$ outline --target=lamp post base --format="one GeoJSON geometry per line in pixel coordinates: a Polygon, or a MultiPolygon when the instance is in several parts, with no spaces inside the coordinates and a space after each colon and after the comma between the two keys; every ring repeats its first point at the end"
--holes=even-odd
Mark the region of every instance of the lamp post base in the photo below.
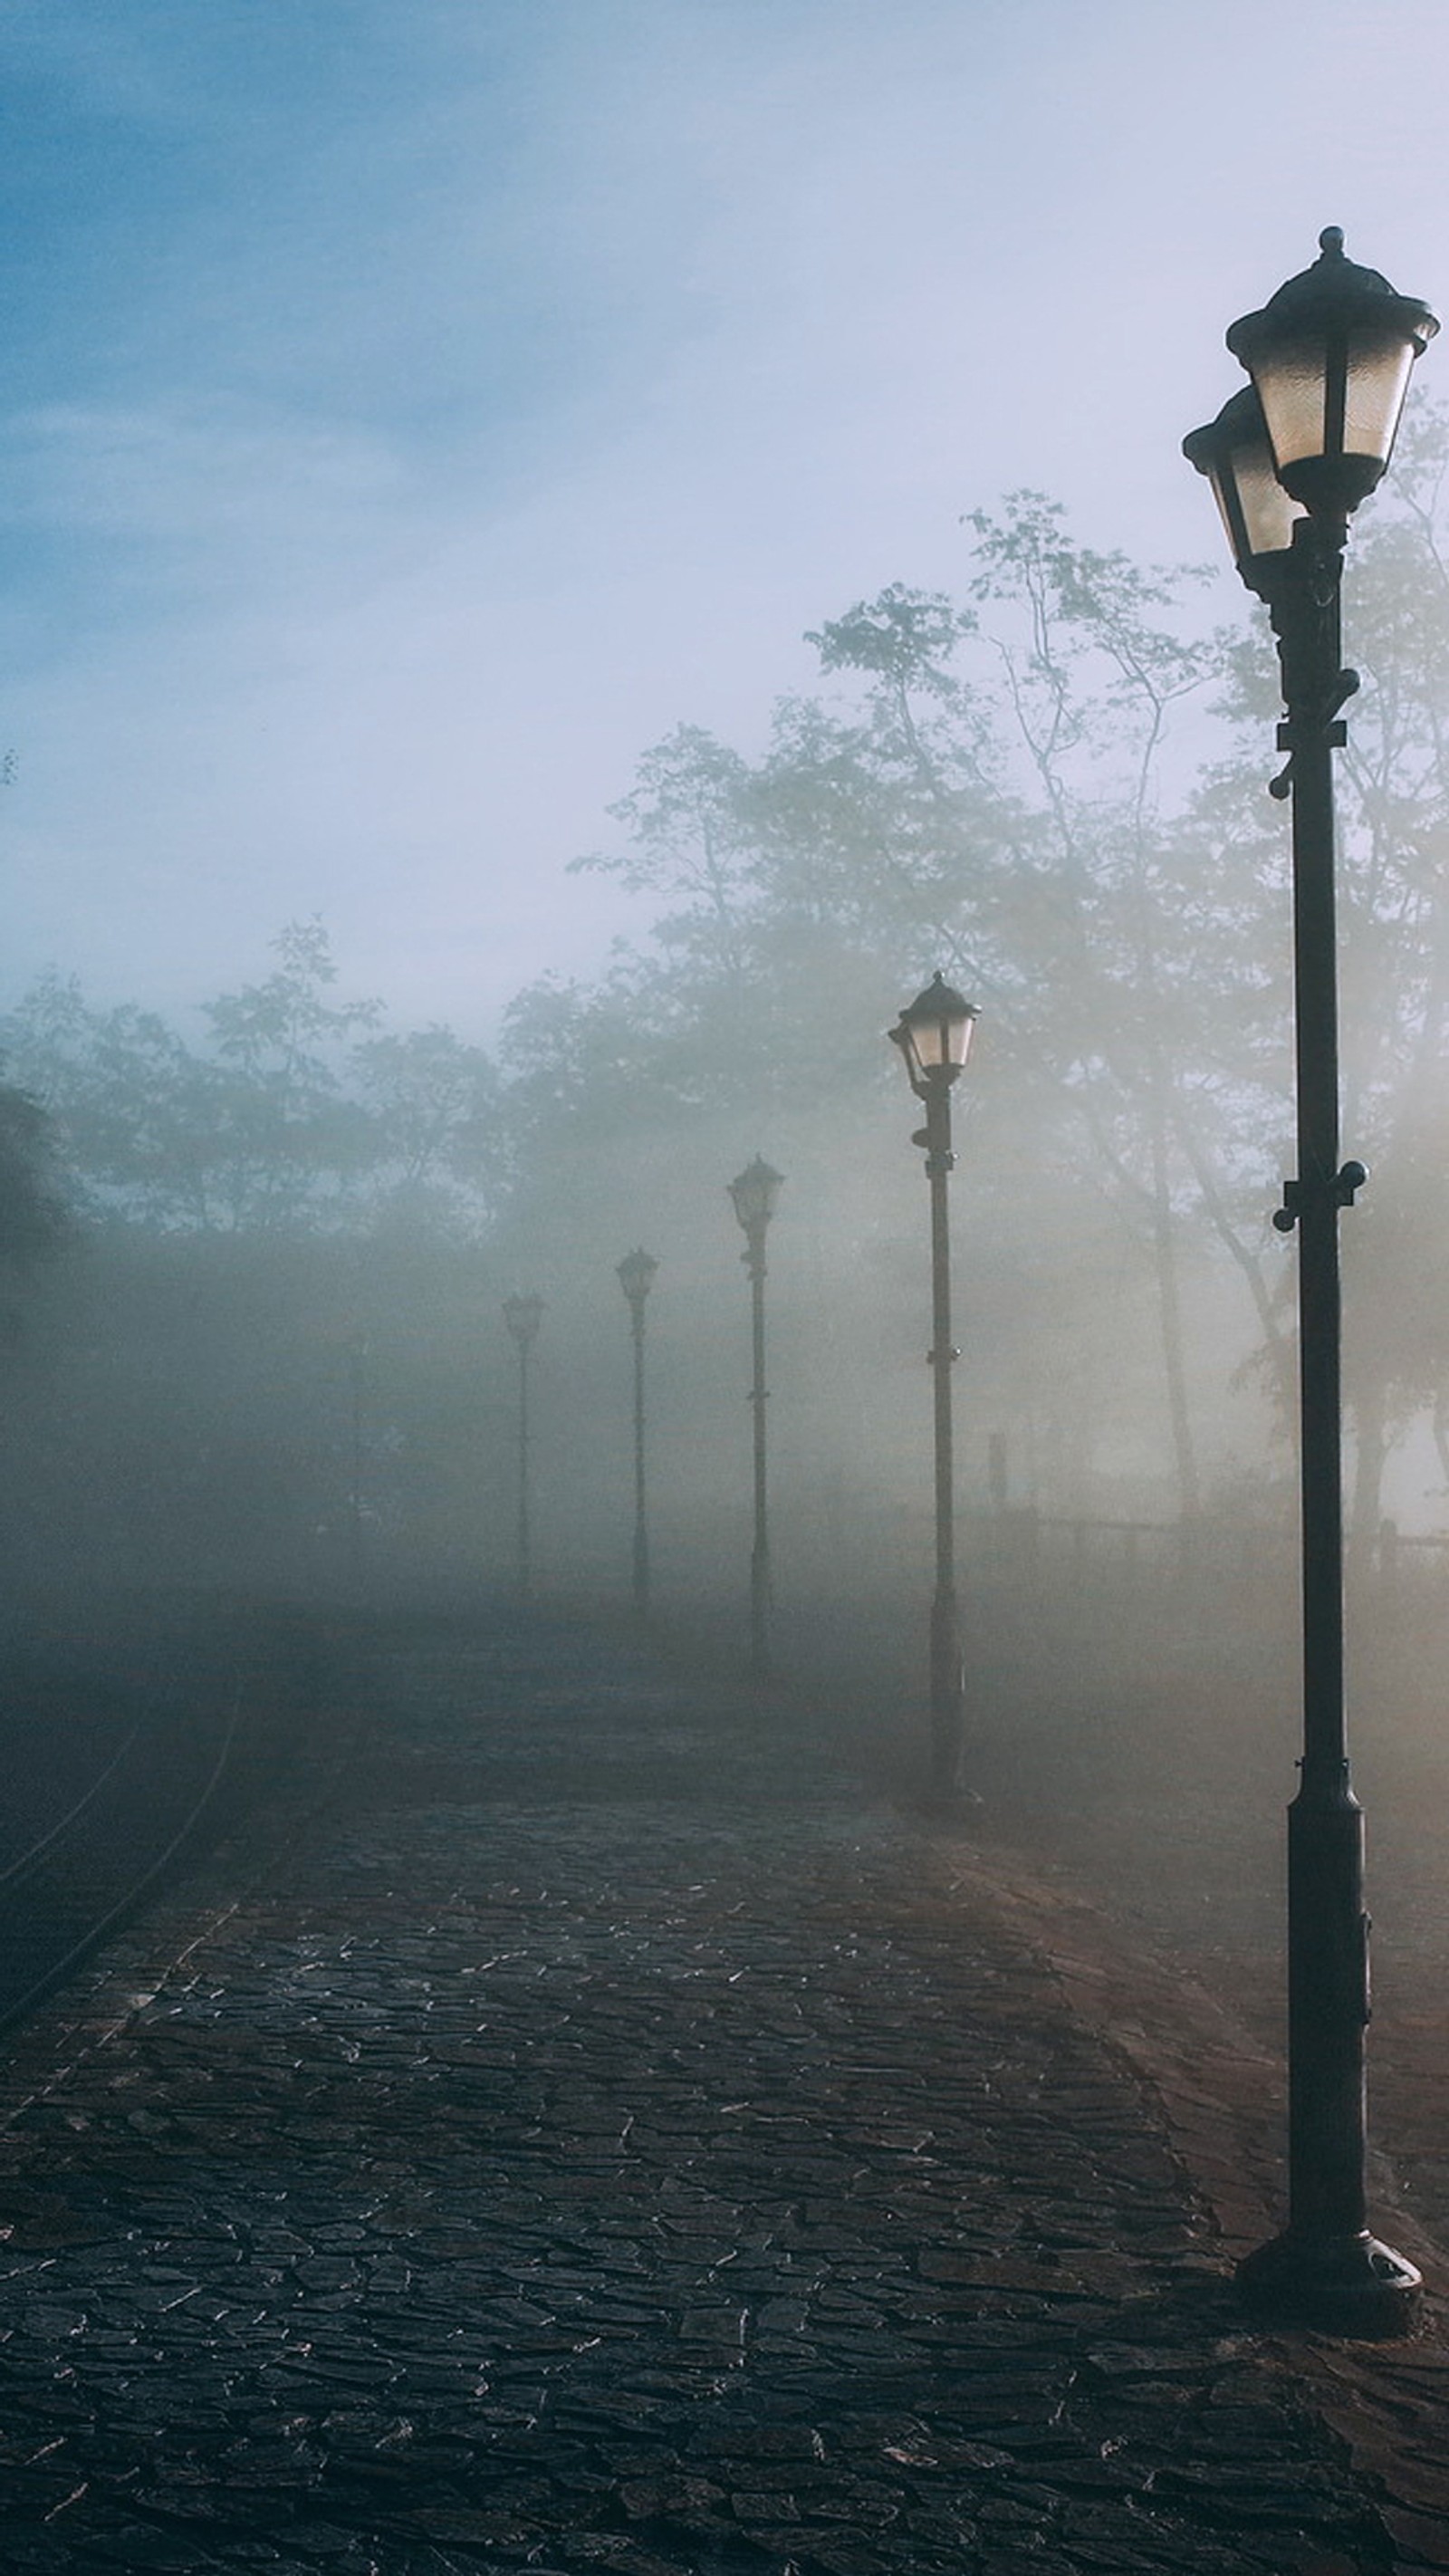
{"type": "Polygon", "coordinates": [[[1419,2319],[1422,2278],[1415,2265],[1368,2234],[1312,2235],[1289,2228],[1239,2263],[1236,2277],[1245,2301],[1264,2323],[1311,2328],[1329,2334],[1366,2339],[1386,2339],[1411,2334],[1419,2319]]]}
{"type": "Polygon", "coordinates": [[[933,1790],[938,1796],[949,1797],[960,1790],[966,1733],[964,1665],[954,1586],[939,1583],[932,1605],[930,1629],[930,1659],[931,1773],[933,1790]]]}
{"type": "Polygon", "coordinates": [[[772,1664],[770,1629],[771,1583],[768,1553],[758,1542],[751,1559],[751,1646],[750,1669],[754,1680],[763,1681],[771,1678],[772,1664]]]}

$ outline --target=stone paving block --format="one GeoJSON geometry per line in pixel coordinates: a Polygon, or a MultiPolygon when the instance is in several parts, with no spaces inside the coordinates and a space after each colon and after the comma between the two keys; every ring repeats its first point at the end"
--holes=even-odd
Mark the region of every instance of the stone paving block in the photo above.
{"type": "Polygon", "coordinates": [[[79,2052],[57,2007],[52,2069],[33,2030],[0,2138],[0,2226],[15,2213],[0,2271],[0,2507],[17,2570],[186,2564],[405,2576],[520,2566],[539,2576],[1076,2576],[1097,2568],[1340,2576],[1389,2569],[1438,2519],[1433,2442],[1449,2403],[1429,2348],[1378,2385],[1416,2430],[1419,2484],[1394,2526],[1278,2348],[1243,2330],[1211,2212],[1193,2197],[1151,2095],[1068,2007],[1044,1959],[910,1820],[871,1798],[818,1740],[572,1631],[503,1617],[450,1640],[374,1638],[351,1666],[348,1760],[291,1841],[210,1859],[200,1885],[169,1896],[124,1962],[136,2002],[79,2052]]]}

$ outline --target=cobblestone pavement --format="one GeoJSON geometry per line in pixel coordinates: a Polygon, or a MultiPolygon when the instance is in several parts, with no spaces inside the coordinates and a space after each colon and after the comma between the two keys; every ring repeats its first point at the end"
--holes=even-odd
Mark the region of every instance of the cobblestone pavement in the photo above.
{"type": "Polygon", "coordinates": [[[1129,2064],[1070,2009],[1020,1924],[952,1869],[952,1848],[862,1789],[771,1709],[684,1686],[624,1649],[518,1621],[380,1634],[317,1729],[333,1781],[286,1845],[259,1829],[218,1854],[16,2043],[0,2086],[0,2562],[6,2570],[248,2569],[386,2576],[523,2568],[555,2576],[1117,2576],[1158,2569],[1320,2576],[1449,2563],[1432,2451],[1446,2358],[1433,2341],[1355,2365],[1416,2419],[1420,2508],[1406,2517],[1344,2441],[1295,2353],[1244,2330],[1213,2223],[1129,2064]]]}

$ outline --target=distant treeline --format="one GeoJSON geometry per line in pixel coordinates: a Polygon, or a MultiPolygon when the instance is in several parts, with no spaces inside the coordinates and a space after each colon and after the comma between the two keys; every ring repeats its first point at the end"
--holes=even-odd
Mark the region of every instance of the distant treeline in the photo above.
{"type": "MultiPolygon", "coordinates": [[[[1205,621],[1201,570],[1146,568],[1078,542],[1051,501],[1023,492],[972,518],[961,597],[891,587],[820,627],[821,693],[785,700],[754,759],[686,723],[643,757],[609,851],[578,860],[655,903],[653,931],[590,984],[544,977],[514,1000],[495,1055],[440,1026],[392,1033],[377,1001],[342,998],[325,926],[289,923],[264,978],[205,1004],[198,1043],[139,1006],[97,1011],[64,975],[45,977],[0,1028],[10,1085],[0,1096],[0,1246],[16,1275],[56,1240],[62,1200],[93,1282],[108,1260],[144,1305],[164,1275],[218,1317],[249,1280],[293,1281],[284,1349],[384,1340],[401,1323],[463,1369],[460,1316],[522,1281],[555,1298],[641,1240],[698,1287],[702,1222],[738,1159],[760,1148],[787,1170],[808,1258],[778,1263],[781,1328],[812,1353],[823,1407],[853,1377],[854,1433],[834,1418],[819,1454],[875,1475],[894,1440],[866,1387],[920,1282],[922,1205],[904,1135],[909,1107],[881,1031],[937,966],[982,1004],[981,1045],[962,1093],[962,1289],[971,1342],[961,1379],[1032,1467],[1046,1507],[1144,1491],[1181,1512],[1283,1483],[1292,1398],[1292,1261],[1269,1222],[1292,1152],[1288,860],[1283,811],[1265,797],[1279,693],[1265,621],[1249,610],[1226,632],[1205,621]]],[[[1449,1321],[1437,1284],[1449,1260],[1449,578],[1443,548],[1449,417],[1420,404],[1354,547],[1345,606],[1351,657],[1364,676],[1340,769],[1345,1144],[1374,1175],[1346,1230],[1348,1375],[1359,1526],[1376,1527],[1385,1463],[1413,1424],[1431,1428],[1449,1482],[1449,1321]]],[[[717,1334],[731,1292],[723,1233],[693,1307],[694,1332],[717,1334]]],[[[222,1367],[207,1328],[207,1357],[173,1334],[173,1412],[188,1367],[203,1391],[222,1367]]],[[[451,1419],[442,1359],[414,1367],[413,1408],[451,1419]]],[[[15,1289],[16,1318],[65,1297],[15,1289]]],[[[277,1383],[276,1403],[295,1432],[300,1398],[277,1383]]]]}

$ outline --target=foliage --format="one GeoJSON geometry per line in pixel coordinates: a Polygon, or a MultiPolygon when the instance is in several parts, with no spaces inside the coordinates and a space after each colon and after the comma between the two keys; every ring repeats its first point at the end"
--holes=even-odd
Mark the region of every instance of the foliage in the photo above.
{"type": "MultiPolygon", "coordinates": [[[[390,1031],[376,1002],[344,997],[322,924],[288,924],[267,975],[207,1003],[196,1043],[144,1009],[91,1010],[72,980],[43,978],[2,1033],[21,1094],[0,1094],[0,1220],[8,1136],[22,1166],[43,1114],[91,1215],[194,1237],[556,1241],[571,1208],[584,1228],[727,1128],[742,1154],[818,1114],[838,1169],[871,1177],[841,1191],[862,1298],[883,1279],[875,1141],[893,1068],[880,1034],[893,1011],[938,965],[984,1004],[980,1050],[957,1102],[970,1135],[974,1228],[993,1266],[981,1313],[1021,1404],[1033,1401],[1022,1317],[1048,1311],[1080,1362],[1035,1374],[1057,1438],[1080,1451],[1104,1408],[1084,1377],[1111,1345],[1112,1317],[1084,1314],[1092,1298],[1121,1308],[1118,1360],[1125,1384],[1151,1313],[1165,1438],[1182,1510],[1198,1508],[1216,1387],[1251,1379],[1292,1419],[1291,1259],[1268,1223],[1292,1155],[1288,858],[1285,816],[1264,796],[1279,689],[1265,619],[1248,605],[1229,630],[1208,630],[1201,569],[1144,567],[1081,542],[1049,498],[1022,491],[970,517],[961,598],[893,583],[815,629],[820,688],[782,701],[753,757],[686,722],[643,755],[611,849],[576,861],[655,905],[653,932],[588,985],[543,975],[511,1004],[496,1061],[445,1027],[390,1031]]],[[[1449,1470],[1449,1325],[1422,1286],[1449,1262],[1442,1150],[1449,1064],[1449,565],[1442,532],[1449,418],[1421,408],[1356,538],[1345,610],[1363,680],[1341,769],[1345,1145],[1381,1171],[1346,1230],[1360,1524],[1371,1522],[1388,1448],[1416,1417],[1432,1420],[1449,1470]]]]}
{"type": "Polygon", "coordinates": [[[380,1003],[332,998],[337,973],[326,929],[316,920],[286,925],[272,945],[278,964],[264,980],[218,997],[202,1008],[210,1044],[192,1048],[160,1015],[127,1005],[95,1013],[73,979],[47,974],[25,995],[6,1029],[14,1064],[49,1120],[83,1206],[94,1216],[119,1217],[167,1231],[254,1233],[357,1230],[405,1208],[409,1222],[476,1229],[507,1183],[497,1075],[487,1054],[437,1027],[398,1036],[380,1031],[380,1003]]]}
{"type": "MultiPolygon", "coordinates": [[[[879,1084],[879,1012],[938,964],[981,1000],[990,1135],[973,1157],[1023,1212],[1047,1185],[1107,1198],[1154,1284],[1162,1382],[1182,1508],[1194,1509],[1200,1489],[1187,1309],[1203,1281],[1243,1292],[1239,1347],[1252,1344],[1284,1425],[1292,1414],[1291,1266],[1268,1222],[1292,1149],[1287,837],[1283,813],[1264,797],[1278,687],[1265,620],[1251,607],[1227,633],[1203,630],[1201,569],[1147,569],[1079,543],[1049,499],[1027,491],[972,517],[965,601],[893,585],[813,633],[828,694],[785,701],[755,762],[686,724],[644,758],[634,794],[615,809],[627,846],[586,863],[661,901],[654,943],[622,957],[594,991],[541,986],[515,1006],[509,1048],[537,1141],[586,1126],[596,1145],[641,1114],[691,1116],[747,1090],[780,1113],[801,1087],[863,1095],[879,1084]]],[[[1439,861],[1449,849],[1448,579],[1440,532],[1449,422],[1422,409],[1356,542],[1346,610],[1366,689],[1353,708],[1342,798],[1346,1132],[1367,1158],[1425,1171],[1424,1122],[1443,1093],[1449,1028],[1449,922],[1439,861]]],[[[1365,1458],[1449,1382],[1449,1350],[1408,1291],[1375,1299],[1378,1323],[1350,1345],[1350,1382],[1365,1458]]],[[[1429,1184],[1415,1234],[1444,1229],[1443,1193],[1429,1184]]],[[[1347,1242],[1351,1278],[1385,1227],[1347,1242]]]]}
{"type": "Polygon", "coordinates": [[[0,1262],[21,1273],[53,1255],[60,1248],[68,1229],[69,1213],[57,1171],[50,1123],[40,1102],[10,1083],[0,1082],[0,1262]]]}

